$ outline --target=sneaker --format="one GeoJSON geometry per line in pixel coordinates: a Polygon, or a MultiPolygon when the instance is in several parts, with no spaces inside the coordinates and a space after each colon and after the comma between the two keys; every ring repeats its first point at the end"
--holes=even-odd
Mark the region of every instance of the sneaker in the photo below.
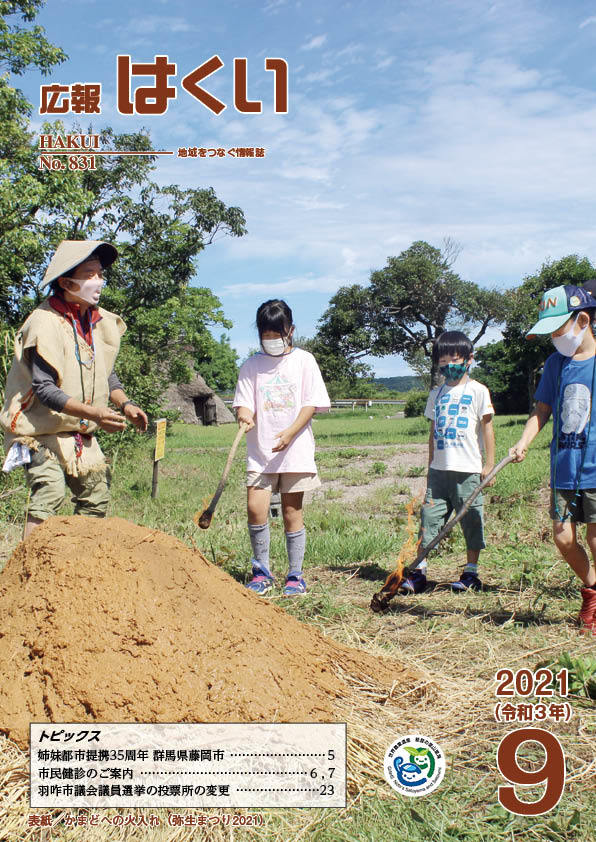
{"type": "Polygon", "coordinates": [[[588,633],[590,629],[595,636],[596,634],[596,590],[591,587],[581,587],[582,603],[582,607],[579,614],[579,620],[582,633],[588,633]]]}
{"type": "Polygon", "coordinates": [[[482,583],[476,574],[465,570],[461,575],[460,580],[451,584],[452,591],[457,593],[469,590],[480,591],[482,588],[482,583]]]}
{"type": "Polygon", "coordinates": [[[427,579],[425,574],[418,570],[413,570],[407,578],[403,580],[398,589],[398,593],[404,595],[417,594],[422,592],[426,589],[427,583],[427,579]]]}
{"type": "Polygon", "coordinates": [[[307,590],[306,583],[302,577],[292,576],[288,576],[283,591],[283,596],[293,596],[304,595],[307,590]]]}
{"type": "Polygon", "coordinates": [[[267,575],[261,570],[257,568],[253,568],[253,577],[246,587],[258,595],[264,595],[272,589],[274,582],[273,577],[267,575]]]}

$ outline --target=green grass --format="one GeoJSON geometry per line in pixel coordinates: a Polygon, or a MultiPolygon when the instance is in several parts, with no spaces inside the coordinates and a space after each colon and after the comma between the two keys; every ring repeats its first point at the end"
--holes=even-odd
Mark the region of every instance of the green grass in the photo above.
{"type": "Polygon", "coordinates": [[[322,414],[318,416],[314,428],[316,441],[319,446],[342,445],[350,443],[362,445],[379,444],[408,443],[414,441],[423,441],[428,439],[428,421],[424,418],[401,419],[385,418],[385,413],[374,413],[372,408],[367,415],[348,412],[336,412],[326,415],[322,414]]]}
{"type": "Polygon", "coordinates": [[[424,476],[427,472],[427,466],[413,466],[408,468],[403,475],[409,478],[412,478],[424,476]]]}

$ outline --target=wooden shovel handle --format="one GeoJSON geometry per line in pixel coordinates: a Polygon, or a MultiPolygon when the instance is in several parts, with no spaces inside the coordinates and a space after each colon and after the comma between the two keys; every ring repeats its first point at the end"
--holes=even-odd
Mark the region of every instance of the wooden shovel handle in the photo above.
{"type": "Polygon", "coordinates": [[[193,519],[200,527],[206,529],[210,524],[215,509],[226,484],[229,473],[239,444],[242,437],[248,428],[246,424],[241,423],[231,447],[221,479],[214,495],[208,507],[201,514],[197,513],[193,519]]]}

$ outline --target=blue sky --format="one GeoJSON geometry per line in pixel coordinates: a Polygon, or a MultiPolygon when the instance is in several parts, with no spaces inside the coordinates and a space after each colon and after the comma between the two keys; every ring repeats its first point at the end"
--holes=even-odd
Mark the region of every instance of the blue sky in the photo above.
{"type": "MultiPolygon", "coordinates": [[[[214,289],[234,325],[229,338],[242,358],[255,343],[254,317],[258,305],[268,297],[284,297],[292,307],[299,335],[312,335],[330,297],[342,284],[367,283],[370,272],[420,238],[440,248],[444,237],[452,237],[463,247],[454,268],[464,278],[488,286],[511,287],[546,261],[574,252],[595,259],[596,2],[547,2],[543,0],[411,0],[337,2],[281,0],[254,2],[167,0],[77,0],[75,24],[72,0],[50,0],[38,18],[51,41],[63,47],[70,58],[45,79],[31,73],[18,83],[37,105],[40,82],[103,82],[101,123],[122,131],[148,126],[157,148],[176,149],[180,146],[263,146],[265,159],[161,159],[154,176],[157,183],[213,187],[221,200],[244,209],[249,234],[239,239],[226,238],[205,250],[199,260],[197,283],[214,289]],[[165,116],[120,116],[115,107],[116,54],[129,53],[135,62],[152,61],[155,54],[165,54],[178,65],[178,95],[165,116]],[[216,53],[226,64],[203,85],[228,105],[222,115],[214,115],[180,88],[180,78],[216,53]],[[248,97],[263,99],[262,115],[239,114],[232,105],[232,67],[235,56],[248,58],[248,97]],[[272,74],[264,71],[264,57],[284,57],[289,64],[289,114],[273,114],[272,74]]],[[[404,361],[397,357],[372,361],[378,376],[409,373],[404,361]]]]}

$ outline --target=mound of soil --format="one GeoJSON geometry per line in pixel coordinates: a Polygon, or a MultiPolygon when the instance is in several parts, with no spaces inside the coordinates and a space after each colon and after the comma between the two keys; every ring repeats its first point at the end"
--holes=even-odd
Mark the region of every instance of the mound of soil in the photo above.
{"type": "Polygon", "coordinates": [[[0,729],[24,749],[28,746],[29,723],[49,721],[163,722],[254,721],[333,721],[336,701],[350,694],[349,678],[389,689],[395,684],[410,686],[418,679],[395,662],[377,658],[328,640],[313,627],[300,623],[271,602],[251,593],[208,560],[169,535],[116,518],[100,520],[81,517],[49,518],[18,546],[0,576],[0,729]]]}

